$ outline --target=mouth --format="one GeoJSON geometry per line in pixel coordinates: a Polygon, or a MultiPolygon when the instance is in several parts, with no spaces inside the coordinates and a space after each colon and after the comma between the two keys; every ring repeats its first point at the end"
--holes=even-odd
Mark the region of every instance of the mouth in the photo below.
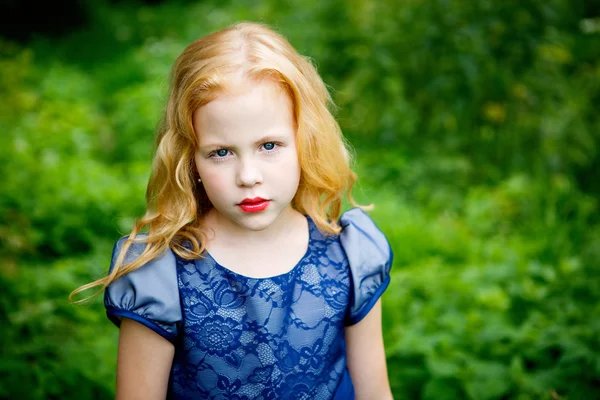
{"type": "Polygon", "coordinates": [[[238,205],[244,212],[253,213],[262,211],[266,209],[269,205],[271,201],[258,197],[250,199],[250,198],[243,199],[238,205]]]}

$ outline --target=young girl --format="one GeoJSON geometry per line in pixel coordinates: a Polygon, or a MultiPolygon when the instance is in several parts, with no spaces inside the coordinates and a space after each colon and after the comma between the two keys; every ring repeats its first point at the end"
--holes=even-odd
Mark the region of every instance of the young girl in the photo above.
{"type": "Polygon", "coordinates": [[[327,107],[331,101],[324,84],[311,63],[297,53],[284,38],[259,23],[241,23],[197,40],[185,49],[173,66],[170,95],[163,126],[158,133],[156,154],[147,192],[147,212],[128,236],[116,242],[109,275],[74,292],[103,285],[107,315],[119,328],[116,399],[391,399],[382,337],[380,296],[388,285],[392,254],[387,240],[360,207],[339,215],[344,192],[348,197],[356,178],[349,166],[349,155],[339,128],[327,107]]]}

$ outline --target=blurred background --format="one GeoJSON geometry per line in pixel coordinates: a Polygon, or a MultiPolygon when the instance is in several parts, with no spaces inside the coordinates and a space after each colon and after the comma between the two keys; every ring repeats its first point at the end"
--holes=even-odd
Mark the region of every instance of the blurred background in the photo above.
{"type": "Polygon", "coordinates": [[[113,242],[144,212],[144,194],[150,166],[153,135],[166,99],[168,69],[185,46],[201,36],[241,20],[263,21],[284,34],[299,51],[313,59],[338,105],[337,118],[355,150],[360,183],[355,193],[360,203],[376,203],[372,215],[391,242],[395,255],[392,282],[384,297],[384,329],[390,381],[396,399],[600,399],[600,157],[600,3],[580,0],[402,0],[346,0],[68,1],[41,3],[3,0],[0,12],[0,347],[0,399],[108,399],[113,397],[118,330],[106,319],[100,296],[84,307],[68,304],[69,291],[106,274],[113,242]]]}

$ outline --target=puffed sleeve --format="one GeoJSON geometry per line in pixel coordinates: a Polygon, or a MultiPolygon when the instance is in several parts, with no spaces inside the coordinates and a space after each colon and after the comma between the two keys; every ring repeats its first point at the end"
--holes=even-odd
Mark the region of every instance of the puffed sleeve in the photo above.
{"type": "MultiPolygon", "coordinates": [[[[110,284],[106,289],[104,295],[104,302],[108,318],[119,327],[123,317],[129,318],[143,324],[173,343],[177,336],[182,317],[177,279],[175,256],[169,248],[161,256],[149,262],[138,269],[123,276],[110,284]]],[[[130,246],[125,259],[125,263],[129,263],[141,255],[146,245],[145,243],[134,243],[130,246]]],[[[127,238],[120,239],[114,246],[110,268],[112,270],[121,248],[127,238]]]]}
{"type": "Polygon", "coordinates": [[[340,220],[342,230],[340,234],[340,242],[348,260],[351,280],[350,292],[350,308],[345,322],[346,326],[354,325],[364,318],[372,308],[390,283],[390,273],[393,257],[391,248],[386,238],[367,214],[359,208],[354,208],[343,214],[340,220]]]}

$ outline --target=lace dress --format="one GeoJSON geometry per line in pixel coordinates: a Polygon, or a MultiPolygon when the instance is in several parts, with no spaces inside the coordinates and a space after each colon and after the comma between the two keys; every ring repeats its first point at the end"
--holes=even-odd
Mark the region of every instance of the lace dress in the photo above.
{"type": "MultiPolygon", "coordinates": [[[[386,238],[363,211],[355,208],[343,214],[340,222],[343,229],[339,236],[323,235],[308,216],[310,234],[307,252],[294,268],[285,274],[266,278],[250,278],[234,272],[218,264],[208,253],[202,258],[193,261],[182,259],[169,249],[160,257],[112,283],[105,291],[105,304],[108,316],[118,327],[123,317],[138,321],[175,344],[175,353],[169,381],[168,399],[227,399],[232,400],[269,399],[307,399],[322,400],[355,398],[352,382],[346,366],[345,326],[356,324],[366,315],[389,284],[392,253],[386,238]]],[[[125,260],[130,261],[141,254],[145,244],[133,244],[125,260]]],[[[124,240],[117,241],[113,253],[113,263],[124,240]]]]}

